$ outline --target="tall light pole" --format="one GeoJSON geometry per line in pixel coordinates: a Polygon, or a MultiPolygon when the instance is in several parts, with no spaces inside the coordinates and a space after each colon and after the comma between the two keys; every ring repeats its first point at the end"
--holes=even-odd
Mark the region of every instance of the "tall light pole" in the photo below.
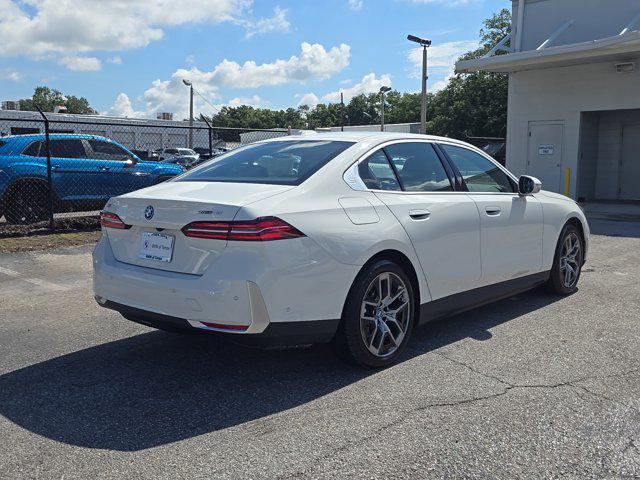
{"type": "Polygon", "coordinates": [[[421,121],[420,134],[426,134],[426,119],[427,97],[427,48],[432,44],[431,40],[425,39],[412,35],[407,35],[407,40],[420,44],[423,48],[422,75],[422,90],[421,121]]]}
{"type": "Polygon", "coordinates": [[[191,81],[183,79],[183,83],[190,88],[190,107],[189,126],[191,127],[189,130],[189,142],[188,146],[191,150],[193,147],[193,128],[194,117],[193,106],[194,94],[193,85],[191,81]]]}
{"type": "Polygon", "coordinates": [[[384,132],[384,122],[385,102],[385,93],[390,92],[391,88],[387,86],[383,86],[380,88],[381,98],[381,131],[384,132]]]}
{"type": "Polygon", "coordinates": [[[341,92],[340,95],[341,115],[341,131],[344,131],[345,116],[344,111],[344,101],[343,92],[341,92]]]}

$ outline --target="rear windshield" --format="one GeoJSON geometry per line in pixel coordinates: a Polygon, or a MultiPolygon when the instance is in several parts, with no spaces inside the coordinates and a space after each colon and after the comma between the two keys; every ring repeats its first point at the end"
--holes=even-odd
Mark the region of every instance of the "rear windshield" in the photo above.
{"type": "Polygon", "coordinates": [[[199,181],[249,183],[287,185],[298,185],[310,177],[322,167],[353,144],[353,142],[301,140],[299,141],[277,141],[252,145],[234,150],[207,163],[180,177],[177,181],[199,181]]]}

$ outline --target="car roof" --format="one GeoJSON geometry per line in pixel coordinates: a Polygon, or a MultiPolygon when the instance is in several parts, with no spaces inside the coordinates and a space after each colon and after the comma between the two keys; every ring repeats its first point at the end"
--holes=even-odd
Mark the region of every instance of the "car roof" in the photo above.
{"type": "MultiPolygon", "coordinates": [[[[96,139],[108,141],[113,141],[102,136],[87,134],[74,134],[54,133],[49,135],[49,139],[96,139]]],[[[25,141],[42,140],[45,138],[45,134],[41,133],[37,134],[12,135],[1,137],[0,138],[1,141],[25,141]]]]}
{"type": "Polygon", "coordinates": [[[359,131],[350,131],[346,132],[331,132],[309,133],[302,135],[295,135],[283,137],[278,137],[264,140],[263,142],[269,142],[287,140],[307,140],[330,141],[367,142],[376,143],[383,143],[388,141],[401,140],[428,140],[436,142],[441,142],[456,143],[461,145],[470,146],[468,143],[447,137],[417,134],[413,133],[391,132],[359,131]]]}

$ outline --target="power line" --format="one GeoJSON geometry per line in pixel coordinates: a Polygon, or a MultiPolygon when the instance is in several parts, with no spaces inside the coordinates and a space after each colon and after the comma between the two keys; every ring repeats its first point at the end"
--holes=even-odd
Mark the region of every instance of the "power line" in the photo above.
{"type": "Polygon", "coordinates": [[[214,111],[214,113],[219,113],[219,109],[206,99],[199,91],[194,88],[194,93],[195,93],[203,99],[214,111]]]}

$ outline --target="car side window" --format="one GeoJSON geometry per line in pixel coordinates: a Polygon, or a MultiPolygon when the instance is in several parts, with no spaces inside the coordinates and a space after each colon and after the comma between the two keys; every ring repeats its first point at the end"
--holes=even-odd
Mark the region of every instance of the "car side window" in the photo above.
{"type": "Polygon", "coordinates": [[[380,190],[400,191],[401,189],[398,181],[386,155],[383,150],[378,150],[367,158],[367,159],[359,164],[358,169],[359,176],[369,189],[380,190]]]}
{"type": "Polygon", "coordinates": [[[127,151],[112,143],[98,140],[88,140],[89,145],[90,147],[89,158],[97,160],[101,160],[124,161],[128,160],[130,156],[127,151]]]}
{"type": "Polygon", "coordinates": [[[508,176],[495,164],[483,156],[473,151],[466,148],[445,144],[441,145],[461,174],[469,191],[474,192],[515,193],[514,187],[508,176]]]}
{"type": "Polygon", "coordinates": [[[87,154],[83,144],[80,139],[58,139],[50,141],[51,158],[86,158],[87,154]]]}
{"type": "MultiPolygon", "coordinates": [[[[27,156],[36,157],[40,156],[41,150],[43,143],[42,141],[37,141],[33,142],[25,148],[22,154],[27,156]]],[[[42,156],[46,156],[46,152],[43,152],[42,156]]],[[[43,147],[42,150],[44,151],[43,147]]]]}
{"type": "Polygon", "coordinates": [[[423,191],[428,192],[449,191],[453,190],[450,180],[440,159],[431,144],[423,142],[396,143],[385,148],[396,170],[405,191],[423,191]]]}

